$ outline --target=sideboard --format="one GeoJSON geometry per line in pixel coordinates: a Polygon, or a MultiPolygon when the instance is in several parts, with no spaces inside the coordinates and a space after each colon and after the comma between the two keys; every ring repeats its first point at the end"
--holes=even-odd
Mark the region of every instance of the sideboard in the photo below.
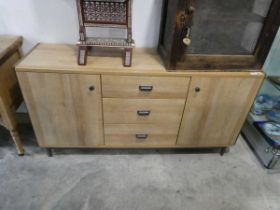
{"type": "Polygon", "coordinates": [[[77,66],[76,61],[76,53],[75,46],[67,45],[40,44],[16,66],[16,71],[35,132],[39,146],[47,149],[60,148],[210,148],[215,147],[223,149],[234,145],[255,97],[264,78],[264,74],[260,71],[237,71],[225,72],[221,70],[211,71],[166,71],[157,54],[148,50],[136,49],[131,68],[124,68],[119,57],[97,56],[89,56],[87,66],[77,66]]]}

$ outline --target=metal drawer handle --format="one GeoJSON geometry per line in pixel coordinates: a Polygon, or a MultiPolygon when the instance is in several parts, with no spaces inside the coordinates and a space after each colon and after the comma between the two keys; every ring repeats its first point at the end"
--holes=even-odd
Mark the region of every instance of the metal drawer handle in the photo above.
{"type": "Polygon", "coordinates": [[[139,90],[145,92],[149,92],[153,90],[153,86],[149,86],[141,85],[139,86],[139,90]]]}
{"type": "Polygon", "coordinates": [[[136,134],[136,139],[144,140],[148,138],[148,134],[136,134]]]}
{"type": "Polygon", "coordinates": [[[152,111],[146,110],[140,110],[138,111],[137,112],[138,116],[149,116],[151,112],[152,111]]]}

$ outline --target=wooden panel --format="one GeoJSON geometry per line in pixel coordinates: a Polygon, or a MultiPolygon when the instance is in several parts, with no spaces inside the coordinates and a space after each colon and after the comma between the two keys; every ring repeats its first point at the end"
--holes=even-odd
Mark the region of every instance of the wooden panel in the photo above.
{"type": "Polygon", "coordinates": [[[178,126],[171,124],[151,124],[147,125],[143,124],[105,124],[105,145],[112,146],[123,146],[127,147],[132,146],[132,147],[139,146],[143,146],[152,147],[164,145],[175,145],[176,140],[178,131],[178,126]],[[141,140],[137,139],[136,136],[138,134],[148,134],[147,139],[141,140]]]}
{"type": "Polygon", "coordinates": [[[230,78],[212,77],[213,78],[203,77],[194,77],[191,82],[189,94],[186,105],[177,143],[180,145],[202,147],[209,147],[213,145],[229,146],[234,144],[251,106],[263,79],[264,78],[251,76],[247,78],[234,77],[230,78]],[[196,88],[200,88],[200,92],[196,92],[196,88]]]}
{"type": "Polygon", "coordinates": [[[110,76],[104,75],[106,76],[102,76],[102,85],[103,97],[108,98],[182,98],[182,99],[186,98],[187,92],[188,90],[189,78],[183,77],[179,78],[175,77],[152,77],[130,76],[110,76]],[[152,86],[152,91],[140,91],[139,88],[141,86],[152,86]]]}
{"type": "Polygon", "coordinates": [[[23,38],[18,36],[0,35],[0,63],[1,63],[7,59],[9,57],[15,52],[17,51],[21,51],[20,47],[21,47],[23,39],[23,38]]]}
{"type": "Polygon", "coordinates": [[[258,60],[258,65],[261,66],[266,62],[266,59],[270,51],[270,49],[273,43],[280,25],[280,1],[278,0],[272,0],[271,6],[267,16],[265,20],[264,26],[263,28],[256,47],[255,52],[256,59],[258,60]]]}
{"type": "Polygon", "coordinates": [[[102,116],[101,95],[100,76],[80,75],[69,75],[41,73],[18,73],[19,80],[30,116],[34,127],[38,142],[41,147],[59,147],[88,146],[103,145],[103,127],[102,116]],[[96,87],[94,91],[88,89],[92,86],[96,87]]]}
{"type": "Polygon", "coordinates": [[[247,71],[251,71],[249,69],[253,70],[254,72],[256,69],[256,60],[255,56],[251,55],[198,55],[186,54],[184,58],[184,61],[178,62],[177,67],[179,69],[193,70],[194,69],[200,70],[211,69],[213,70],[218,69],[224,69],[228,71],[232,71],[234,69],[239,69],[240,72],[240,68],[247,68],[247,71]]]}
{"type": "Polygon", "coordinates": [[[22,101],[22,99],[21,92],[19,87],[18,82],[14,68],[14,64],[20,59],[20,55],[17,50],[14,53],[10,55],[10,56],[6,61],[1,64],[0,65],[0,91],[2,96],[5,95],[5,99],[4,103],[8,106],[16,108],[19,106],[22,101]]]}
{"type": "Polygon", "coordinates": [[[108,123],[115,124],[113,123],[124,124],[128,124],[132,123],[136,124],[141,123],[164,123],[175,124],[179,126],[182,116],[185,103],[185,99],[116,99],[105,98],[103,101],[104,119],[104,123],[108,123]],[[147,111],[151,113],[142,113],[143,114],[149,114],[144,116],[141,116],[141,111],[147,111]],[[140,111],[140,113],[137,112],[140,111]]]}

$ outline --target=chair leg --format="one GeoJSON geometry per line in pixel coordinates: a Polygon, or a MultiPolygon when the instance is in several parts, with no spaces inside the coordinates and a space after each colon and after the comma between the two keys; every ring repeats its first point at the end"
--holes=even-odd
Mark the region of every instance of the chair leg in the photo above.
{"type": "Polygon", "coordinates": [[[24,151],[23,146],[21,141],[17,130],[11,130],[10,133],[12,137],[15,144],[16,148],[18,152],[19,157],[20,156],[23,156],[24,155],[24,151]]]}
{"type": "Polygon", "coordinates": [[[132,48],[125,48],[124,50],[123,65],[125,67],[131,67],[132,61],[132,48]]]}
{"type": "Polygon", "coordinates": [[[79,46],[78,49],[78,65],[85,65],[87,64],[87,60],[88,48],[87,46],[79,46]]]}

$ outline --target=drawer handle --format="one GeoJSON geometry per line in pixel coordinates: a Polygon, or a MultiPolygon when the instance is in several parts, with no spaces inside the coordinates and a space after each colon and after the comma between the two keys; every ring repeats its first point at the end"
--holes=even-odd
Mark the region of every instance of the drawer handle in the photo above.
{"type": "Polygon", "coordinates": [[[145,92],[151,92],[153,90],[153,86],[150,86],[140,85],[139,88],[140,91],[145,92]]]}
{"type": "Polygon", "coordinates": [[[202,90],[198,87],[196,87],[195,90],[195,92],[200,92],[202,90]]]}
{"type": "Polygon", "coordinates": [[[148,138],[148,134],[136,134],[136,139],[144,140],[148,138]]]}
{"type": "Polygon", "coordinates": [[[140,110],[138,111],[137,112],[138,116],[149,116],[151,112],[152,111],[146,110],[140,110]]]}

